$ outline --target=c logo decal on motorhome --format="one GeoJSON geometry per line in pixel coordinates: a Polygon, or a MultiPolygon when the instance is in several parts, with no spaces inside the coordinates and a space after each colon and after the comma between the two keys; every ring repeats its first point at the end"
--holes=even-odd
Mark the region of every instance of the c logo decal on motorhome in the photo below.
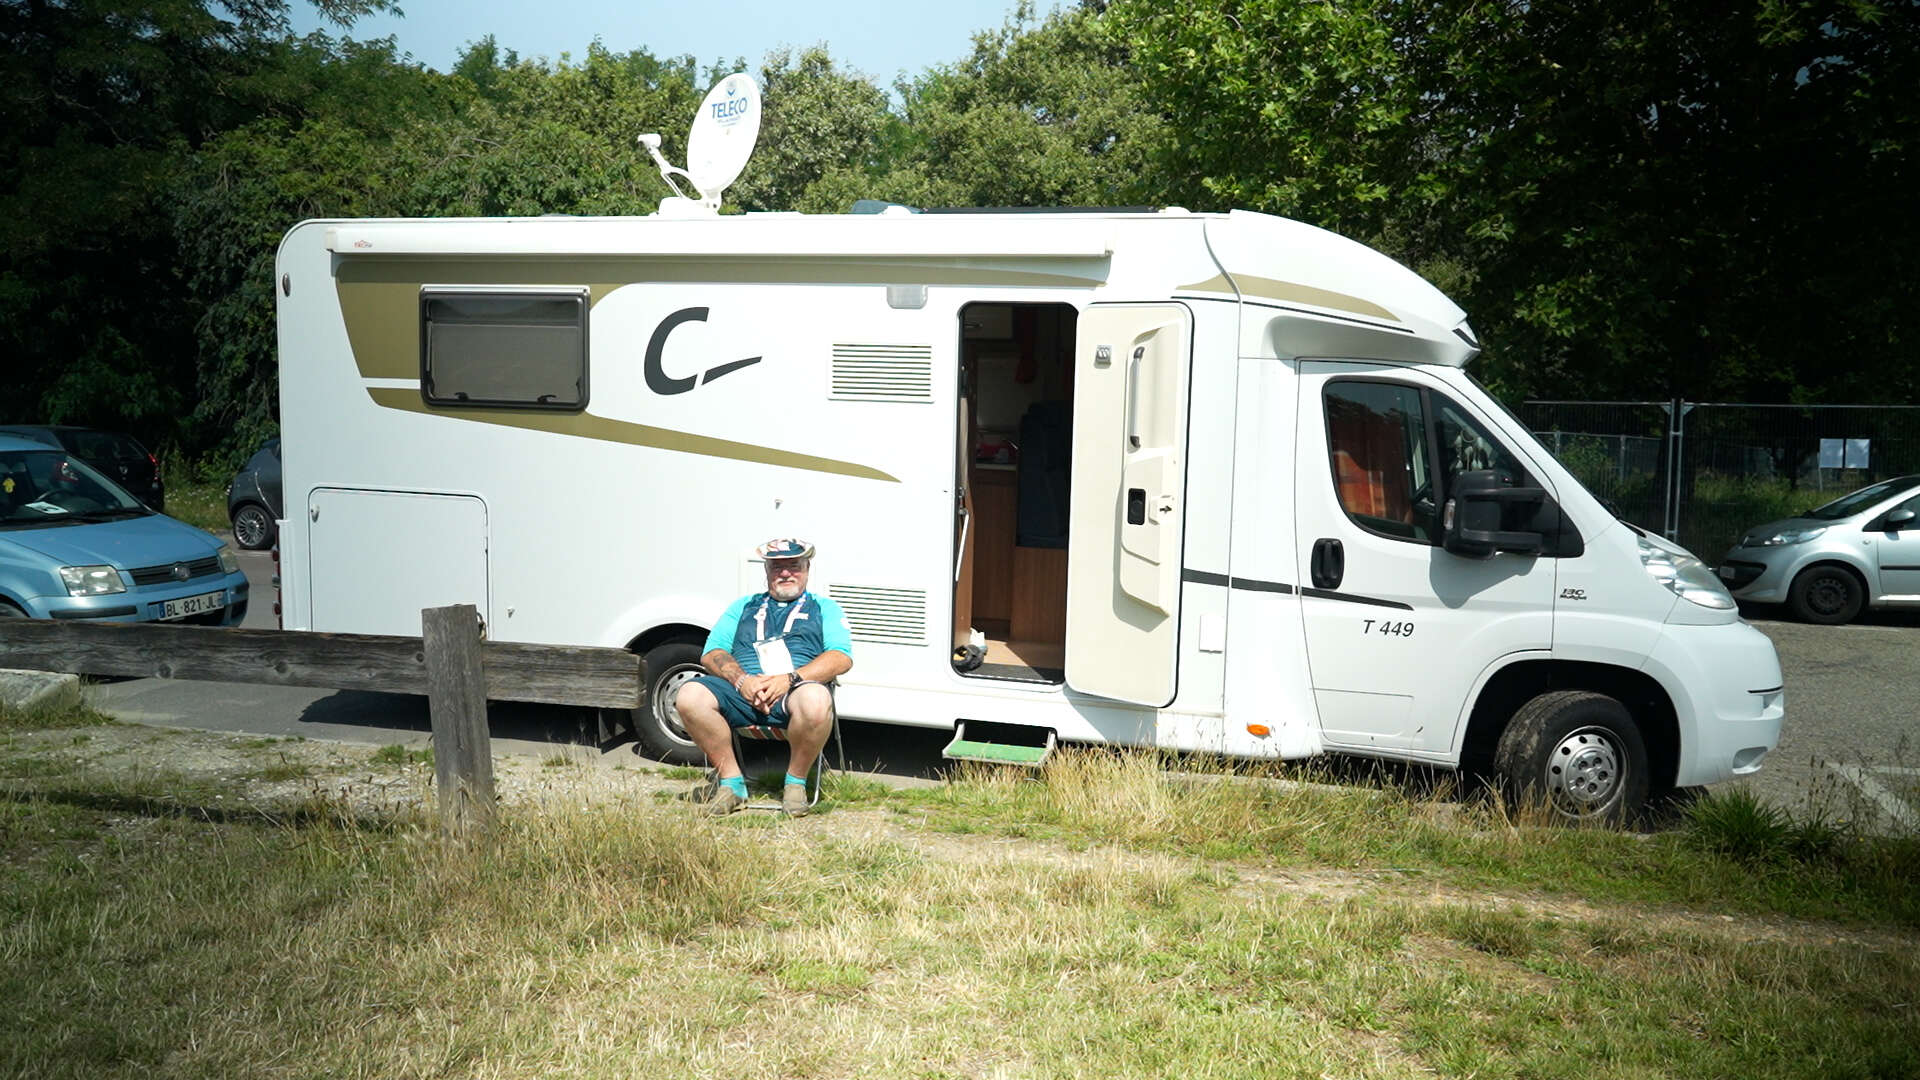
{"type": "Polygon", "coordinates": [[[666,374],[662,365],[662,355],[667,338],[680,324],[690,321],[706,321],[709,311],[708,307],[688,307],[674,312],[661,321],[649,340],[644,359],[644,372],[647,385],[654,393],[665,396],[685,393],[704,383],[709,383],[726,374],[760,362],[764,357],[755,356],[709,368],[703,375],[675,378],[666,374]]]}

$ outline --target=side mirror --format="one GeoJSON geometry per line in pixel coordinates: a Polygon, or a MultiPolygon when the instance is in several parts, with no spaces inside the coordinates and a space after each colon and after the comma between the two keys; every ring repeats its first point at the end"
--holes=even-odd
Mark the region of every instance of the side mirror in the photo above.
{"type": "Polygon", "coordinates": [[[1495,471],[1483,470],[1459,474],[1455,479],[1452,495],[1445,504],[1442,515],[1443,547],[1451,553],[1470,558],[1486,558],[1497,552],[1537,554],[1544,548],[1544,538],[1539,532],[1506,530],[1507,507],[1533,508],[1545,500],[1545,491],[1539,487],[1503,487],[1495,471]]]}
{"type": "Polygon", "coordinates": [[[1914,510],[1902,508],[1894,510],[1886,515],[1883,520],[1883,527],[1885,531],[1901,531],[1913,526],[1916,515],[1914,510]]]}

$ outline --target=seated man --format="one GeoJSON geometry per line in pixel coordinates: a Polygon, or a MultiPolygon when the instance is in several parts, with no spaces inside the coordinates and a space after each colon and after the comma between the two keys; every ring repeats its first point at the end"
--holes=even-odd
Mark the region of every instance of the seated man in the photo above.
{"type": "Polygon", "coordinates": [[[809,809],[805,778],[831,731],[834,704],[827,684],[852,667],[850,634],[842,609],[833,599],[806,591],[813,546],[802,541],[777,538],[756,549],[764,561],[768,590],[733,602],[710,633],[701,663],[711,673],[682,685],[674,702],[683,727],[715,767],[718,781],[708,809],[717,816],[739,810],[747,801],[744,777],[732,750],[730,727],[785,727],[791,753],[782,793],[782,810],[791,815],[804,815],[809,809]]]}

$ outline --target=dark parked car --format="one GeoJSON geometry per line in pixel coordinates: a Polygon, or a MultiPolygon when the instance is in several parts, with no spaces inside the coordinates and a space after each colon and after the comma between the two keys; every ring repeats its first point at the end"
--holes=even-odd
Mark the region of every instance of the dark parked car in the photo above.
{"type": "Polygon", "coordinates": [[[261,550],[270,547],[277,538],[276,522],[282,514],[282,472],[280,439],[274,436],[251,457],[228,486],[227,501],[235,542],[244,549],[261,550]]]}
{"type": "Polygon", "coordinates": [[[122,433],[69,425],[0,425],[0,434],[13,435],[65,450],[88,462],[152,509],[164,511],[164,492],[157,459],[146,447],[130,436],[122,433]]]}

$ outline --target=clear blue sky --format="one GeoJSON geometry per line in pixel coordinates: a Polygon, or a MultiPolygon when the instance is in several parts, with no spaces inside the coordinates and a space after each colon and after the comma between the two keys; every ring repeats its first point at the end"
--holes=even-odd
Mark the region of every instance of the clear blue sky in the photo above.
{"type": "MultiPolygon", "coordinates": [[[[557,59],[563,51],[579,61],[595,37],[615,53],[643,47],[659,58],[691,54],[701,66],[742,56],[755,73],[768,51],[785,45],[798,48],[824,42],[839,65],[857,70],[887,89],[901,71],[914,76],[928,67],[957,60],[969,53],[974,32],[1002,24],[1017,0],[938,0],[920,5],[841,0],[683,0],[677,3],[629,0],[399,0],[404,18],[383,16],[360,19],[347,35],[359,40],[395,36],[399,50],[435,70],[448,71],[464,46],[491,33],[502,48],[516,50],[521,57],[557,59]]],[[[339,37],[337,28],[323,24],[312,7],[295,0],[292,13],[296,33],[322,28],[339,37]]],[[[1043,14],[1057,6],[1054,0],[1038,0],[1034,6],[1043,14]]]]}

